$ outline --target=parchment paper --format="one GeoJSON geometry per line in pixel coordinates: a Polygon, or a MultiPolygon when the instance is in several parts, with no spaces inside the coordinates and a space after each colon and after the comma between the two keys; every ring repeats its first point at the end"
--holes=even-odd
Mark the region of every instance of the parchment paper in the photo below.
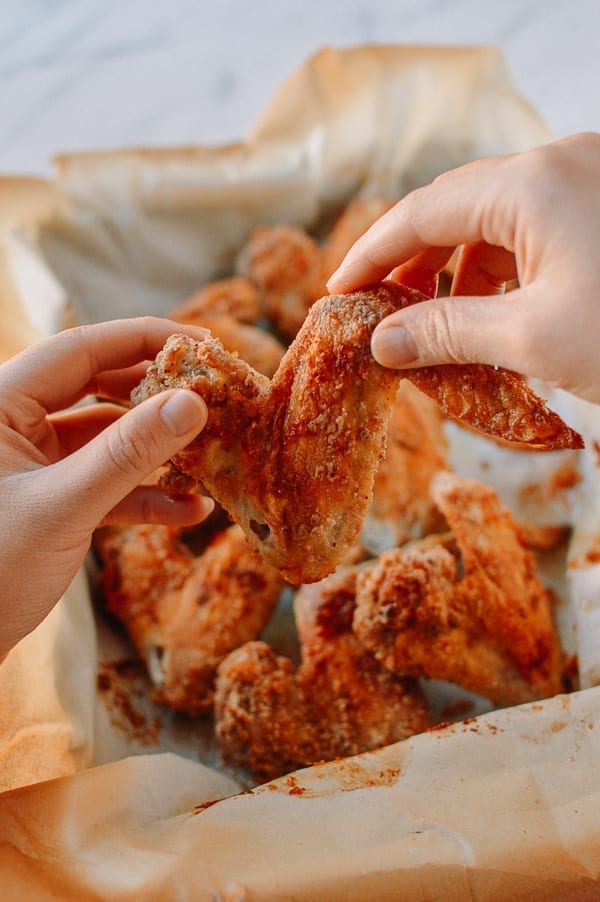
{"type": "MultiPolygon", "coordinates": [[[[205,730],[169,717],[154,725],[135,675],[129,680],[141,730],[126,732],[97,690],[97,648],[101,666],[128,653],[123,639],[93,613],[86,574],[82,572],[47,621],[10,654],[0,669],[0,781],[5,792],[0,799],[0,871],[17,898],[138,899],[498,899],[597,898],[600,868],[599,781],[600,689],[592,688],[536,704],[487,714],[354,759],[311,768],[250,792],[221,767],[205,730]]],[[[544,125],[514,89],[495,48],[363,47],[318,53],[284,83],[252,133],[242,143],[226,148],[131,150],[58,157],[54,182],[0,181],[0,199],[7,199],[2,219],[0,299],[5,357],[29,342],[72,323],[166,311],[208,279],[227,273],[249,230],[256,225],[278,221],[301,224],[318,233],[355,194],[398,196],[447,168],[484,155],[523,149],[548,139],[544,125]]],[[[582,685],[595,686],[600,672],[600,581],[594,550],[599,531],[598,461],[594,448],[600,437],[598,410],[555,392],[549,400],[588,440],[584,455],[510,452],[456,428],[449,429],[454,467],[493,484],[515,511],[538,523],[569,523],[576,527],[570,550],[544,562],[544,576],[559,593],[558,619],[566,647],[580,654],[582,685]],[[567,467],[581,467],[584,481],[574,489],[561,488],[557,475],[567,467]]]]}

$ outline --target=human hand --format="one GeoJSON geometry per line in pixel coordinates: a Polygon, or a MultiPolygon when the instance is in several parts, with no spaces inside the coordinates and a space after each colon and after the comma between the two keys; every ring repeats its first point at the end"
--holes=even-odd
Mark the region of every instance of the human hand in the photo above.
{"type": "Polygon", "coordinates": [[[332,293],[349,292],[389,277],[435,295],[436,278],[457,246],[461,247],[449,298],[440,298],[395,312],[379,324],[372,338],[372,353],[383,366],[402,368],[448,363],[484,363],[506,367],[600,403],[600,134],[580,134],[520,154],[484,159],[451,171],[403,198],[357,241],[327,285],[332,293]],[[504,294],[505,283],[518,277],[519,288],[504,294]]]}
{"type": "Polygon", "coordinates": [[[3,591],[0,601],[0,658],[40,623],[66,589],[84,560],[95,527],[111,523],[157,522],[182,525],[198,522],[211,512],[213,501],[192,494],[169,498],[154,485],[139,485],[158,467],[189,443],[206,424],[207,407],[198,395],[184,390],[165,391],[129,411],[114,403],[95,403],[68,409],[87,395],[126,400],[169,335],[182,330],[197,337],[207,331],[149,317],[110,322],[67,330],[28,349],[0,367],[0,557],[3,591]]]}

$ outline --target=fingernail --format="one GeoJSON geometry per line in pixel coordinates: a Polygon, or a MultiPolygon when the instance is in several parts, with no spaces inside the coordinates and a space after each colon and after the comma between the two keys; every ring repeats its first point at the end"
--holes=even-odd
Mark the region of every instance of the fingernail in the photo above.
{"type": "Polygon", "coordinates": [[[180,436],[190,431],[195,427],[199,430],[203,427],[206,421],[207,411],[204,401],[196,394],[187,390],[178,390],[165,401],[158,412],[167,430],[174,436],[180,436]]]}
{"type": "Polygon", "coordinates": [[[417,360],[418,356],[417,346],[406,328],[399,326],[390,326],[382,329],[377,328],[373,334],[371,344],[372,353],[379,364],[388,367],[399,367],[417,360]]]}
{"type": "Polygon", "coordinates": [[[331,293],[335,292],[334,286],[336,282],[339,269],[333,272],[328,280],[327,279],[326,286],[327,290],[331,293]]]}

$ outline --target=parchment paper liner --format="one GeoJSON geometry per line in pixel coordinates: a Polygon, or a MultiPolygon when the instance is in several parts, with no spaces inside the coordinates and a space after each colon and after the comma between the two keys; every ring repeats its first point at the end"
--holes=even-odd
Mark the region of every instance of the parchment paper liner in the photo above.
{"type": "MultiPolygon", "coordinates": [[[[591,689],[434,731],[368,755],[303,771],[249,794],[237,795],[194,813],[195,807],[237,791],[229,776],[174,754],[138,755],[97,768],[92,764],[141,750],[111,729],[95,694],[96,636],[83,572],[46,622],[12,652],[0,669],[0,776],[4,788],[35,784],[3,794],[0,801],[0,867],[19,897],[257,899],[457,898],[595,898],[600,861],[597,772],[600,689],[591,689]]],[[[5,179],[0,182],[2,253],[0,308],[5,323],[1,353],[6,356],[32,340],[72,323],[166,310],[207,279],[226,273],[248,231],[259,222],[296,222],[317,231],[356,193],[397,196],[450,167],[483,155],[523,149],[548,139],[542,123],[511,86],[497,49],[364,47],[345,51],[323,50],[289,78],[247,140],[232,147],[121,151],[59,157],[56,182],[5,179]]],[[[542,523],[559,517],[576,525],[568,572],[557,562],[566,635],[576,612],[583,685],[595,683],[600,654],[600,593],[593,553],[598,532],[597,462],[592,448],[599,434],[597,410],[555,393],[550,402],[588,438],[582,491],[546,498],[526,514],[542,523]]],[[[505,500],[520,506],[524,479],[547,483],[565,455],[516,455],[454,429],[452,440],[455,467],[493,483],[505,500]]]]}

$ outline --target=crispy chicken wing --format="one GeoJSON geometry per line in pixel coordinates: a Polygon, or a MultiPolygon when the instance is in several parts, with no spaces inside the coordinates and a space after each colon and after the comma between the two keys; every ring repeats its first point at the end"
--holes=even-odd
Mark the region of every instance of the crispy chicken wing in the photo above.
{"type": "Polygon", "coordinates": [[[561,689],[562,655],[553,622],[551,596],[539,580],[531,552],[522,543],[521,532],[491,489],[476,481],[445,472],[432,479],[432,494],[451,528],[458,551],[454,555],[446,537],[444,544],[427,543],[424,548],[391,550],[382,554],[377,563],[357,577],[357,603],[352,627],[361,642],[392,672],[450,680],[503,706],[554,695],[561,689]]]}
{"type": "Polygon", "coordinates": [[[387,549],[444,529],[444,517],[430,495],[430,480],[437,471],[449,469],[447,440],[443,428],[443,420],[438,405],[413,386],[408,380],[402,380],[390,417],[386,453],[378,468],[374,483],[373,502],[367,513],[361,534],[361,544],[372,554],[378,554],[387,549]]]}
{"type": "Polygon", "coordinates": [[[253,231],[237,259],[235,270],[257,286],[264,300],[265,313],[277,333],[290,340],[295,337],[313,303],[326,294],[326,282],[352,245],[369,226],[390,207],[390,202],[377,198],[353,200],[337,219],[324,243],[320,245],[301,228],[289,225],[261,226],[253,231]]]}
{"type": "Polygon", "coordinates": [[[431,724],[425,701],[414,680],[397,677],[378,664],[374,656],[363,648],[351,631],[357,569],[344,568],[320,583],[300,590],[295,599],[295,611],[303,660],[295,674],[291,660],[278,655],[264,642],[250,642],[229,655],[219,668],[215,698],[216,731],[224,757],[247,767],[256,779],[270,779],[303,765],[360,753],[404,738],[427,728],[431,724]]]}
{"type": "Polygon", "coordinates": [[[258,636],[269,620],[283,585],[280,575],[252,550],[237,525],[217,534],[204,553],[196,558],[179,539],[176,531],[167,527],[143,525],[121,530],[100,531],[96,545],[103,564],[101,577],[108,609],[123,622],[155,685],[155,698],[175,708],[196,716],[212,709],[214,679],[218,664],[232,649],[258,636]]]}
{"type": "Polygon", "coordinates": [[[196,323],[205,315],[229,316],[242,323],[253,324],[264,314],[261,295],[255,286],[248,280],[239,276],[235,276],[205,284],[193,295],[173,308],[169,314],[175,321],[196,323]]]}
{"type": "Polygon", "coordinates": [[[225,350],[238,356],[250,365],[256,371],[270,378],[275,374],[285,352],[285,348],[274,336],[260,328],[240,322],[230,316],[206,313],[194,318],[178,318],[171,314],[171,318],[179,322],[190,322],[208,329],[214,337],[220,340],[225,350]]]}
{"type": "Polygon", "coordinates": [[[408,290],[383,286],[370,292],[322,298],[313,308],[271,382],[228,353],[214,339],[197,342],[182,336],[172,336],[132,398],[135,402],[168,387],[189,387],[204,397],[210,411],[207,426],[192,444],[173,458],[176,468],[199,480],[243,528],[251,543],[292,583],[315,582],[334,570],[357,539],[371,497],[375,471],[384,452],[389,414],[401,374],[378,365],[370,353],[370,336],[379,319],[393,311],[408,290]]]}
{"type": "Polygon", "coordinates": [[[190,299],[172,309],[167,316],[177,322],[197,325],[209,329],[212,335],[220,340],[226,350],[238,355],[257,371],[269,377],[274,375],[286,349],[274,336],[262,329],[252,325],[261,315],[261,307],[258,292],[247,280],[237,277],[207,284],[190,299]]]}
{"type": "MultiPolygon", "coordinates": [[[[294,584],[317,581],[335,569],[357,538],[371,500],[375,471],[385,451],[389,413],[398,388],[401,373],[378,366],[370,352],[370,338],[376,324],[393,310],[425,298],[418,291],[391,283],[383,283],[373,290],[323,298],[313,307],[272,380],[263,377],[213,339],[197,342],[184,336],[171,336],[131,398],[134,404],[159,391],[175,387],[191,388],[204,398],[209,408],[208,424],[200,435],[172,460],[175,468],[199,481],[244,530],[251,543],[294,584]]],[[[514,404],[508,417],[531,427],[544,422],[553,424],[555,447],[559,436],[575,435],[520,381],[520,399],[527,401],[516,418],[517,397],[507,392],[494,393],[487,410],[494,411],[496,401],[514,404]]],[[[460,367],[446,369],[450,388],[436,381],[439,397],[443,403],[460,375],[460,367]]],[[[495,430],[503,412],[492,415],[491,428],[495,430]]],[[[502,385],[506,374],[489,370],[502,385]]],[[[468,419],[474,408],[466,403],[464,413],[468,419]]]]}
{"type": "Polygon", "coordinates": [[[320,247],[303,229],[287,225],[265,226],[255,229],[236,260],[236,271],[256,285],[264,299],[265,314],[277,333],[290,340],[294,338],[302,324],[312,304],[326,293],[325,283],[327,278],[320,247]]]}

